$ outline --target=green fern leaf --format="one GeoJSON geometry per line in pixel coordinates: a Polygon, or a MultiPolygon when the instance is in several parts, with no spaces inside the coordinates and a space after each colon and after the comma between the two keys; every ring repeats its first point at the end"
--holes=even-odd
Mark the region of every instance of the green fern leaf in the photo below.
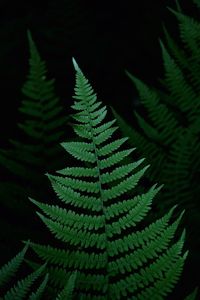
{"type": "MultiPolygon", "coordinates": [[[[182,42],[179,46],[177,41],[171,37],[165,28],[164,29],[167,44],[167,48],[161,40],[160,42],[165,72],[165,76],[164,80],[160,80],[162,86],[162,90],[157,88],[150,88],[128,72],[126,72],[129,77],[136,87],[142,102],[147,113],[145,118],[137,112],[134,113],[137,123],[141,129],[132,128],[113,109],[113,113],[124,136],[128,136],[130,145],[136,147],[146,158],[147,163],[153,164],[153,167],[148,169],[146,173],[147,180],[164,183],[163,194],[158,195],[158,201],[155,202],[158,216],[161,216],[168,208],[176,203],[180,203],[180,209],[184,208],[188,211],[186,220],[189,231],[188,239],[192,249],[191,253],[192,261],[198,261],[199,243],[199,206],[199,173],[200,161],[199,156],[200,146],[199,135],[200,125],[199,120],[200,112],[199,108],[200,76],[199,46],[200,46],[200,22],[191,17],[185,15],[177,3],[178,12],[171,9],[170,10],[178,20],[180,35],[182,42]]],[[[191,268],[198,269],[195,262],[191,268]]],[[[198,5],[199,1],[194,1],[198,5]]],[[[143,164],[140,167],[142,170],[143,164]]]]}
{"type": "Polygon", "coordinates": [[[9,248],[14,249],[15,245],[21,237],[22,231],[26,234],[23,237],[27,236],[27,232],[31,234],[30,238],[34,238],[34,234],[35,230],[33,222],[29,222],[27,227],[23,221],[27,218],[32,217],[32,213],[27,199],[28,195],[34,197],[38,196],[42,198],[47,193],[47,181],[43,175],[46,171],[51,171],[62,166],[62,159],[65,153],[59,144],[62,138],[67,124],[68,118],[63,115],[64,109],[60,103],[60,99],[55,95],[54,80],[47,79],[47,69],[45,61],[43,61],[33,40],[29,29],[27,33],[30,53],[28,76],[22,88],[23,100],[20,104],[19,112],[21,113],[21,123],[17,125],[21,128],[17,134],[21,137],[17,140],[9,140],[10,143],[7,149],[0,149],[0,164],[5,173],[5,179],[0,186],[1,202],[0,210],[4,211],[6,216],[14,214],[18,214],[19,220],[15,221],[14,219],[5,218],[5,231],[7,231],[7,239],[9,242],[9,248]],[[14,236],[10,226],[11,221],[16,228],[14,236]],[[16,199],[20,199],[20,204],[16,199]]]}
{"type": "Polygon", "coordinates": [[[62,152],[62,148],[57,146],[63,136],[68,118],[62,116],[63,109],[59,102],[60,102],[59,98],[55,96],[54,80],[46,80],[47,72],[46,63],[42,60],[29,30],[27,32],[30,50],[29,69],[29,73],[27,79],[22,88],[22,92],[25,98],[21,103],[19,110],[25,116],[23,122],[18,125],[23,132],[25,142],[20,141],[10,140],[12,147],[11,149],[1,150],[0,163],[4,166],[9,169],[11,173],[15,174],[22,179],[25,184],[28,180],[36,183],[41,181],[39,174],[41,174],[41,167],[44,171],[51,170],[60,165],[60,162],[58,158],[62,152]],[[27,169],[31,169],[32,171],[28,173],[27,169]]]}
{"type": "Polygon", "coordinates": [[[162,51],[163,55],[163,59],[166,72],[166,77],[165,82],[169,90],[170,94],[170,95],[173,99],[175,103],[183,113],[186,112],[188,113],[188,120],[191,124],[194,120],[194,117],[193,110],[195,106],[197,110],[198,109],[197,104],[198,106],[198,95],[194,92],[193,88],[189,85],[185,79],[183,74],[176,64],[172,59],[165,48],[162,42],[160,42],[161,44],[162,51]],[[190,101],[187,100],[190,99],[190,101]]]}
{"type": "Polygon", "coordinates": [[[133,191],[149,166],[145,166],[139,171],[134,170],[141,165],[144,159],[125,165],[124,160],[136,148],[123,150],[118,149],[126,142],[126,138],[113,141],[113,136],[116,129],[111,123],[103,130],[103,121],[107,112],[105,107],[99,109],[99,105],[95,105],[96,97],[92,88],[73,58],[76,75],[75,99],[78,100],[73,107],[80,112],[74,116],[79,123],[74,131],[78,128],[77,134],[88,141],[78,143],[66,142],[62,145],[68,153],[80,160],[80,164],[88,165],[86,169],[84,166],[67,168],[57,172],[63,176],[51,175],[47,174],[52,186],[63,206],[45,204],[35,200],[30,199],[43,213],[37,212],[37,214],[54,236],[60,240],[66,245],[63,249],[31,243],[32,249],[48,264],[47,268],[51,285],[57,289],[64,288],[66,280],[71,272],[77,271],[76,285],[74,292],[75,299],[121,299],[125,298],[146,299],[150,295],[156,294],[158,300],[170,293],[181,274],[187,253],[181,254],[185,237],[184,231],[177,243],[173,243],[174,235],[181,220],[182,213],[172,224],[168,224],[175,207],[170,210],[164,217],[141,229],[137,228],[151,209],[152,201],[162,187],[155,184],[147,192],[130,197],[129,192],[133,191]]]}
{"type": "Polygon", "coordinates": [[[45,288],[47,284],[49,275],[47,274],[46,274],[44,279],[36,291],[37,292],[33,292],[29,297],[29,300],[37,300],[41,299],[42,296],[44,292],[45,288]]]}
{"type": "Polygon", "coordinates": [[[73,274],[72,274],[68,280],[67,284],[64,288],[62,292],[57,296],[56,300],[67,300],[65,299],[69,300],[72,299],[74,287],[75,285],[76,276],[77,276],[76,272],[73,274]]]}
{"type": "Polygon", "coordinates": [[[156,129],[149,124],[136,112],[134,112],[135,115],[141,128],[143,129],[145,134],[146,134],[146,136],[153,140],[157,142],[162,142],[163,138],[162,140],[162,135],[160,135],[156,129]]]}
{"type": "Polygon", "coordinates": [[[21,252],[16,255],[13,259],[0,269],[0,287],[1,287],[11,279],[15,274],[19,268],[24,258],[24,256],[28,248],[28,243],[21,252]]]}
{"type": "MultiPolygon", "coordinates": [[[[200,111],[199,107],[200,103],[199,99],[200,85],[199,51],[200,41],[200,25],[199,21],[182,13],[178,4],[178,13],[170,9],[177,19],[179,24],[180,35],[182,42],[179,46],[177,41],[170,36],[166,29],[164,29],[167,43],[167,48],[161,40],[160,42],[165,72],[165,76],[164,80],[160,80],[162,86],[162,90],[158,88],[150,88],[128,72],[126,72],[129,77],[136,87],[145,110],[147,113],[145,117],[136,112],[134,113],[139,129],[131,126],[113,110],[113,113],[124,136],[131,138],[128,141],[131,146],[135,146],[146,158],[146,162],[152,164],[152,168],[149,168],[145,174],[149,184],[154,181],[164,183],[163,195],[160,194],[155,201],[157,216],[161,216],[168,208],[176,203],[180,203],[180,209],[187,209],[188,213],[186,219],[189,232],[188,238],[191,246],[191,253],[192,261],[199,260],[198,255],[200,242],[199,235],[199,198],[199,173],[200,161],[199,157],[200,145],[199,135],[200,125],[200,111]]],[[[194,262],[193,269],[198,267],[194,262]]],[[[143,164],[140,167],[142,170],[143,164]]]]}
{"type": "Polygon", "coordinates": [[[196,287],[192,293],[187,296],[184,300],[193,300],[197,299],[198,288],[196,287]]]}
{"type": "Polygon", "coordinates": [[[130,79],[133,81],[137,88],[142,102],[145,106],[145,108],[147,108],[149,115],[152,120],[153,124],[157,127],[157,130],[162,138],[163,143],[167,145],[174,141],[174,137],[180,133],[180,127],[178,123],[173,114],[164,103],[161,103],[158,94],[152,89],[151,89],[146,85],[132,75],[128,72],[126,72],[130,79]],[[175,133],[172,136],[171,132],[175,133]]]}
{"type": "Polygon", "coordinates": [[[65,168],[61,170],[55,171],[58,173],[64,175],[66,175],[71,176],[69,175],[76,177],[97,177],[98,175],[97,170],[93,168],[74,167],[70,167],[72,168],[65,168]]]}
{"type": "MultiPolygon", "coordinates": [[[[43,264],[45,265],[41,266],[35,271],[23,279],[18,281],[15,285],[8,290],[3,296],[1,291],[2,300],[21,300],[25,299],[32,300],[37,300],[41,299],[42,296],[46,287],[48,279],[48,274],[47,274],[42,282],[35,292],[32,292],[28,299],[27,298],[31,288],[34,283],[41,275],[43,271],[47,264],[43,264]]],[[[0,287],[1,289],[6,285],[8,284],[12,277],[14,277],[19,268],[24,260],[24,257],[31,241],[27,241],[25,246],[13,259],[3,266],[0,270],[0,287]]]]}
{"type": "Polygon", "coordinates": [[[14,299],[18,300],[25,299],[25,298],[27,295],[31,286],[35,281],[42,273],[45,267],[45,265],[43,265],[36,271],[29,275],[24,279],[17,282],[15,286],[10,289],[5,295],[4,298],[6,300],[10,300],[14,299]]]}

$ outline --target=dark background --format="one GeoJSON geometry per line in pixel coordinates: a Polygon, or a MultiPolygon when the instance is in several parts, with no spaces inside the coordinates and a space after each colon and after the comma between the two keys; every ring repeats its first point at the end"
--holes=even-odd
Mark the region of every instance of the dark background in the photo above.
{"type": "MultiPolygon", "coordinates": [[[[98,94],[99,98],[107,105],[112,104],[124,116],[131,118],[130,108],[137,99],[136,90],[124,72],[125,68],[149,84],[157,85],[157,79],[163,75],[161,52],[158,38],[163,36],[162,21],[172,35],[177,36],[178,26],[176,19],[166,7],[176,8],[175,0],[167,1],[156,0],[152,1],[143,0],[137,1],[91,1],[69,0],[39,1],[29,1],[25,4],[19,1],[15,2],[5,1],[0,1],[0,89],[1,93],[0,120],[0,144],[4,145],[9,137],[19,134],[15,123],[20,120],[17,109],[21,100],[21,88],[27,76],[29,52],[26,31],[30,29],[34,40],[42,57],[47,63],[50,78],[56,78],[56,90],[66,108],[67,112],[71,103],[74,86],[74,72],[71,60],[73,55],[98,94]]],[[[189,1],[181,1],[181,6],[187,14],[194,13],[195,9],[189,1]]]]}
{"type": "MultiPolygon", "coordinates": [[[[22,98],[21,90],[29,70],[29,50],[27,36],[27,29],[30,29],[34,40],[41,56],[47,63],[49,78],[56,78],[56,91],[66,109],[66,113],[71,112],[70,106],[73,102],[72,98],[75,80],[72,57],[76,59],[83,72],[92,84],[100,99],[107,105],[111,105],[128,120],[132,120],[132,110],[134,103],[138,103],[136,90],[130,80],[125,74],[126,69],[150,85],[158,86],[158,78],[163,77],[163,67],[160,47],[158,39],[164,37],[162,26],[163,22],[173,37],[178,37],[178,25],[176,19],[166,7],[176,8],[175,1],[154,0],[122,1],[87,1],[79,0],[29,1],[25,4],[21,1],[11,2],[6,0],[0,2],[0,130],[0,147],[7,145],[9,138],[17,138],[20,133],[16,124],[20,122],[21,115],[17,112],[22,98]]],[[[180,1],[184,12],[189,15],[195,15],[195,9],[190,0],[180,1]]]]}

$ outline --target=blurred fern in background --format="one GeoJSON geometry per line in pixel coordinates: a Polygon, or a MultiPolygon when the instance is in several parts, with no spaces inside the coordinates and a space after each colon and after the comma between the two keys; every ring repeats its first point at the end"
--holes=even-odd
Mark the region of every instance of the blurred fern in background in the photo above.
{"type": "MultiPolygon", "coordinates": [[[[158,196],[155,202],[154,213],[158,216],[162,215],[171,205],[178,204],[180,210],[187,209],[186,220],[186,225],[188,229],[188,239],[192,249],[191,254],[194,268],[198,269],[199,263],[200,236],[199,232],[200,224],[200,201],[199,203],[200,187],[199,181],[200,175],[200,76],[200,23],[195,19],[184,14],[180,10],[180,6],[178,6],[179,11],[169,10],[174,14],[178,21],[181,41],[180,47],[164,27],[167,47],[160,41],[165,72],[165,78],[160,81],[162,87],[158,89],[148,86],[129,72],[126,72],[138,91],[140,99],[145,111],[144,115],[135,110],[134,115],[139,126],[139,131],[130,125],[113,109],[113,112],[124,135],[130,137],[129,141],[131,145],[135,145],[140,153],[144,155],[149,163],[152,163],[152,168],[148,169],[146,174],[149,184],[155,180],[164,184],[163,195],[158,196]]],[[[195,3],[199,5],[199,1],[195,1],[195,3]]]]}
{"type": "Polygon", "coordinates": [[[54,83],[54,79],[47,79],[47,69],[46,64],[41,58],[29,30],[28,37],[30,51],[29,72],[27,80],[22,88],[23,100],[20,106],[19,110],[23,116],[19,125],[21,131],[19,140],[14,140],[10,139],[10,145],[9,149],[0,149],[1,181],[0,185],[1,225],[4,230],[1,237],[2,241],[0,244],[2,245],[9,241],[14,246],[22,232],[24,237],[26,233],[30,232],[38,235],[33,225],[33,214],[27,199],[28,196],[47,196],[48,188],[48,183],[46,179],[43,175],[46,172],[62,166],[62,162],[64,158],[64,152],[59,144],[62,139],[67,127],[68,117],[64,115],[64,109],[60,103],[59,99],[55,94],[54,83]],[[15,229],[15,234],[13,234],[13,225],[15,229]],[[16,219],[16,214],[19,219],[16,219]]]}

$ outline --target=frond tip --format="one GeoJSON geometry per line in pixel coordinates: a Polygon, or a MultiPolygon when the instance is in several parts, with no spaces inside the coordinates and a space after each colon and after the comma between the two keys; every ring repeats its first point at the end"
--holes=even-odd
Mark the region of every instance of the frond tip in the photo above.
{"type": "Polygon", "coordinates": [[[80,70],[80,69],[75,59],[74,58],[73,56],[72,60],[74,68],[78,73],[80,70]]]}

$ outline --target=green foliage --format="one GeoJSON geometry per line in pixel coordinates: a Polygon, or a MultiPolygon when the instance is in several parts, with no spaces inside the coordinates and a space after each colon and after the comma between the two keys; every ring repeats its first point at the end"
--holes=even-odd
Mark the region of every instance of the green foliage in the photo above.
{"type": "Polygon", "coordinates": [[[127,138],[114,139],[113,135],[117,128],[114,124],[115,120],[104,122],[107,112],[106,106],[102,106],[88,81],[74,60],[73,61],[76,73],[75,101],[72,108],[77,111],[72,118],[77,121],[73,126],[74,132],[81,138],[81,142],[66,142],[61,144],[67,152],[79,161],[79,165],[75,167],[68,167],[56,172],[60,175],[47,175],[57,196],[62,205],[52,205],[29,199],[41,210],[37,214],[56,238],[62,241],[62,248],[30,242],[30,245],[40,258],[46,262],[49,275],[49,283],[56,294],[63,287],[66,280],[73,271],[77,270],[77,278],[74,293],[75,299],[136,299],[164,299],[173,289],[181,274],[187,252],[182,254],[185,236],[184,230],[177,242],[173,242],[174,236],[183,214],[171,223],[170,220],[175,209],[175,206],[161,218],[149,225],[144,225],[145,217],[151,209],[152,201],[162,187],[155,184],[147,191],[142,194],[129,195],[130,191],[134,191],[149,166],[138,169],[144,159],[128,164],[123,163],[124,159],[136,148],[122,150],[118,150],[125,142],[127,138]]]}
{"type": "Polygon", "coordinates": [[[18,124],[24,135],[23,140],[25,141],[18,141],[10,140],[12,147],[9,151],[1,149],[0,154],[0,163],[26,182],[31,181],[35,182],[40,181],[41,176],[41,172],[54,169],[58,164],[58,158],[61,151],[58,145],[64,133],[64,127],[67,122],[67,118],[62,115],[63,108],[59,103],[59,98],[55,96],[54,79],[48,80],[46,78],[47,72],[46,63],[41,58],[35,44],[32,39],[30,31],[28,31],[28,36],[30,52],[30,58],[29,62],[30,68],[27,80],[23,86],[22,91],[24,98],[19,109],[20,112],[25,116],[20,124],[18,124]]]}
{"type": "MultiPolygon", "coordinates": [[[[34,300],[44,299],[43,296],[45,296],[45,289],[49,289],[47,285],[49,276],[48,273],[46,275],[43,274],[45,269],[46,265],[41,266],[35,271],[21,280],[18,280],[16,284],[4,293],[4,296],[2,295],[3,289],[11,280],[16,274],[23,261],[29,245],[29,241],[22,250],[11,260],[0,269],[0,300],[24,300],[22,299],[34,300]],[[35,282],[43,275],[44,275],[44,279],[37,288],[33,288],[35,282]],[[31,293],[31,289],[34,290],[31,293]]],[[[54,300],[71,300],[73,295],[73,291],[75,283],[76,277],[76,272],[74,272],[69,278],[62,291],[58,295],[54,300]]]]}
{"type": "MultiPolygon", "coordinates": [[[[33,233],[36,231],[32,227],[33,222],[28,222],[28,227],[23,223],[27,219],[32,219],[33,215],[30,209],[30,204],[27,200],[28,195],[41,197],[46,195],[47,186],[48,182],[43,175],[46,172],[62,166],[62,162],[65,153],[59,144],[64,134],[66,127],[68,118],[63,115],[64,110],[60,103],[59,99],[55,94],[54,79],[47,79],[47,69],[46,64],[41,58],[30,32],[28,30],[28,39],[30,51],[29,68],[29,73],[22,89],[23,97],[19,110],[21,113],[21,119],[19,134],[20,138],[17,140],[10,140],[10,147],[7,149],[0,149],[0,161],[2,173],[0,174],[5,174],[0,183],[0,195],[2,218],[5,224],[5,229],[1,236],[6,240],[11,239],[9,243],[12,250],[20,238],[26,238],[26,231],[33,233]],[[12,214],[17,214],[19,218],[15,227],[15,236],[10,232],[9,223],[14,223],[16,218],[12,218],[12,214]],[[12,221],[7,219],[8,214],[12,221]],[[24,234],[20,236],[22,230],[24,234]]],[[[31,238],[35,235],[32,234],[31,238]]]]}
{"type": "Polygon", "coordinates": [[[165,79],[160,81],[162,85],[161,89],[150,88],[140,80],[128,72],[126,72],[128,76],[134,84],[139,94],[144,114],[137,112],[133,112],[141,130],[134,129],[113,110],[114,115],[124,135],[130,137],[130,144],[136,146],[138,150],[146,157],[148,163],[152,163],[152,167],[147,170],[146,176],[150,182],[158,181],[164,184],[163,195],[158,196],[156,204],[159,216],[168,208],[177,203],[181,209],[187,209],[187,215],[186,224],[190,233],[189,237],[196,259],[199,261],[198,249],[200,244],[199,233],[199,222],[200,218],[199,203],[200,186],[198,181],[200,165],[200,138],[200,49],[200,23],[196,20],[182,13],[179,8],[178,12],[170,9],[177,19],[179,23],[180,36],[182,45],[178,46],[177,42],[170,36],[165,27],[164,30],[168,49],[161,40],[160,42],[165,72],[165,79]]]}
{"type": "Polygon", "coordinates": [[[195,288],[193,292],[186,297],[185,300],[193,300],[197,299],[198,288],[195,288]]]}
{"type": "Polygon", "coordinates": [[[134,83],[139,93],[141,101],[146,113],[142,114],[134,112],[137,121],[141,129],[137,130],[133,128],[121,117],[113,110],[115,116],[124,135],[130,137],[130,144],[136,146],[138,150],[147,158],[147,162],[153,162],[153,168],[147,170],[146,175],[150,183],[156,180],[164,184],[163,195],[158,195],[156,205],[156,212],[158,216],[162,215],[164,211],[172,205],[178,202],[180,209],[187,208],[187,213],[185,221],[188,229],[188,239],[191,248],[190,257],[190,270],[195,269],[190,280],[192,282],[198,281],[198,274],[200,241],[199,236],[199,222],[200,218],[199,203],[199,173],[200,159],[199,155],[200,145],[199,134],[200,126],[199,122],[200,118],[199,103],[199,88],[200,84],[199,79],[200,72],[199,65],[199,43],[200,39],[199,30],[199,22],[181,13],[180,8],[178,13],[172,10],[179,22],[180,31],[180,35],[182,42],[182,47],[171,37],[164,26],[164,31],[167,43],[168,49],[160,41],[162,52],[165,71],[165,79],[160,81],[162,85],[162,90],[150,88],[140,80],[128,72],[127,73],[130,78],[134,83]]]}
{"type": "Polygon", "coordinates": [[[69,278],[66,285],[56,298],[56,300],[71,300],[73,296],[74,286],[75,288],[75,282],[77,274],[75,271],[69,278]]]}
{"type": "Polygon", "coordinates": [[[196,4],[197,7],[200,8],[200,1],[198,0],[193,0],[194,4],[196,4]]]}
{"type": "Polygon", "coordinates": [[[34,284],[38,279],[42,275],[46,265],[45,264],[29,275],[23,279],[17,281],[17,282],[14,286],[10,288],[2,295],[2,290],[5,285],[9,283],[9,282],[15,275],[22,263],[24,259],[24,257],[28,248],[28,242],[27,245],[11,260],[0,269],[0,299],[3,300],[21,300],[25,299],[32,300],[37,300],[41,299],[42,296],[48,280],[48,274],[45,275],[43,280],[37,289],[36,288],[34,292],[31,292],[31,289],[34,284]]]}

